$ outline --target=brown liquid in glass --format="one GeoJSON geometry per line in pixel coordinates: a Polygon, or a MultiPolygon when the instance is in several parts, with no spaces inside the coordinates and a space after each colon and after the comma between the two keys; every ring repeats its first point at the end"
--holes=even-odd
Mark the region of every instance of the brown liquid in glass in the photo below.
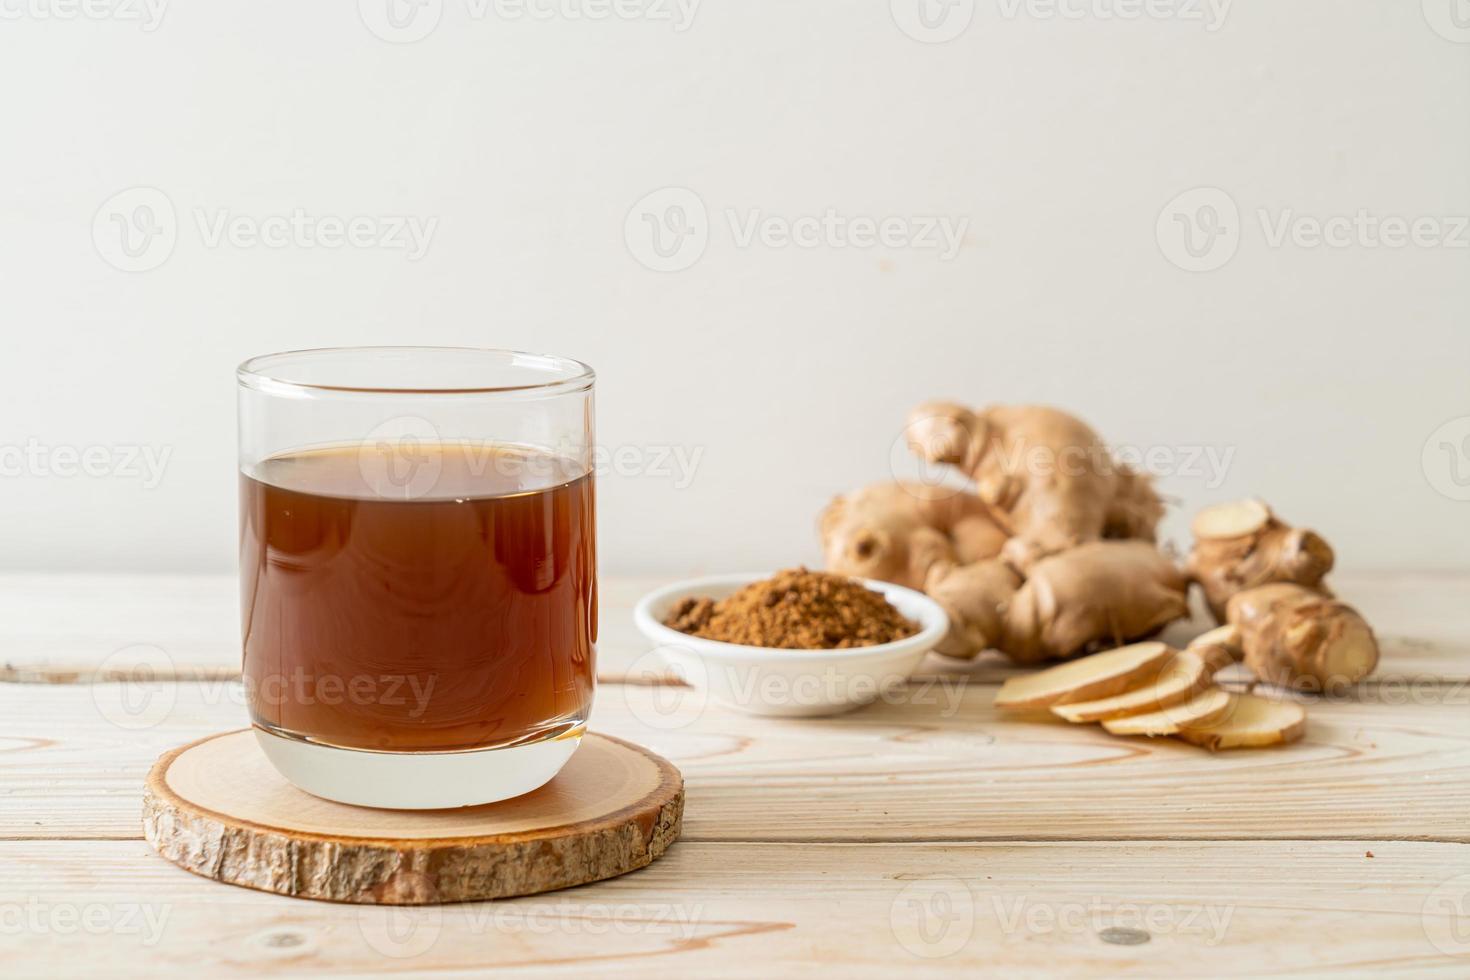
{"type": "Polygon", "coordinates": [[[357,448],[318,450],[269,458],[240,480],[244,672],[253,722],[280,734],[343,747],[397,751],[451,751],[532,742],[580,730],[589,712],[593,689],[597,615],[593,478],[569,473],[567,461],[521,448],[449,445],[421,447],[417,464],[431,467],[408,499],[386,499],[370,485],[357,448]]]}

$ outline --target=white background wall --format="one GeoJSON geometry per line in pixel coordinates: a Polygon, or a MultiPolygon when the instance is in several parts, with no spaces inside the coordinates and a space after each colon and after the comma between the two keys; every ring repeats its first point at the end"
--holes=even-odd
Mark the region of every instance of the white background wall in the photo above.
{"type": "Polygon", "coordinates": [[[691,485],[658,473],[606,477],[601,494],[603,569],[685,572],[815,561],[814,515],[832,493],[890,475],[890,451],[909,405],[926,398],[1055,402],[1083,414],[1116,444],[1233,451],[1224,484],[1181,472],[1162,481],[1179,502],[1167,530],[1178,539],[1197,504],[1254,492],[1330,535],[1353,568],[1455,567],[1469,558],[1470,452],[1470,234],[1452,219],[1470,214],[1470,34],[1448,18],[1454,2],[1235,3],[1219,14],[1188,0],[1151,0],[1160,17],[1106,18],[1118,0],[1068,0],[1068,18],[1038,0],[979,0],[962,33],[969,0],[928,0],[940,26],[926,33],[908,1],[703,0],[688,23],[662,0],[618,0],[642,19],[576,19],[544,0],[545,20],[471,0],[428,0],[402,34],[385,26],[382,2],[173,2],[149,31],[132,2],[65,19],[69,0],[0,0],[0,330],[0,563],[7,567],[228,570],[235,558],[233,365],[252,353],[323,345],[401,343],[507,346],[572,354],[599,369],[601,442],[703,451],[691,485]],[[956,256],[916,247],[740,246],[726,210],[789,220],[830,210],[846,218],[945,216],[969,223],[956,256]],[[390,248],[211,245],[198,225],[226,215],[254,222],[296,210],[319,216],[439,219],[421,259],[390,248]],[[681,272],[645,268],[638,201],[669,186],[692,190],[708,214],[686,248],[705,252],[681,272]],[[1271,239],[1277,222],[1356,215],[1437,220],[1397,249],[1352,229],[1344,247],[1271,239]],[[112,213],[131,218],[140,186],[163,192],[177,231],[126,273],[112,213]],[[58,447],[169,451],[162,479],[55,474],[58,447]],[[1174,216],[1209,222],[1199,205],[1227,203],[1214,244],[1191,272],[1174,216]]]}

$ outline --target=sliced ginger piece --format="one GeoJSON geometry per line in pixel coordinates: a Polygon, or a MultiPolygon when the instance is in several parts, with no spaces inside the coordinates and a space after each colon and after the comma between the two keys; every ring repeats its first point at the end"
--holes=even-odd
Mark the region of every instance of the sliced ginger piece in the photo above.
{"type": "Polygon", "coordinates": [[[1241,747],[1261,747],[1289,743],[1301,737],[1306,726],[1306,712],[1302,706],[1291,702],[1275,701],[1249,694],[1231,694],[1229,708],[1217,719],[1203,723],[1195,721],[1173,733],[1180,739],[1215,751],[1241,747]]]}
{"type": "Polygon", "coordinates": [[[1213,539],[1226,539],[1242,537],[1256,533],[1266,527],[1272,520],[1271,511],[1263,501],[1256,499],[1245,499],[1206,507],[1198,513],[1192,522],[1191,529],[1196,538],[1213,539]]]}
{"type": "Polygon", "coordinates": [[[1174,655],[1174,651],[1162,642],[1145,642],[1122,647],[1089,656],[1034,673],[1010,678],[1003,684],[994,701],[997,707],[1005,709],[1040,709],[1062,704],[1107,698],[1149,683],[1157,678],[1160,667],[1174,655]]]}
{"type": "Polygon", "coordinates": [[[1165,665],[1154,683],[1114,696],[1097,700],[1052,705],[1052,712],[1072,723],[1088,723],[1150,712],[1187,701],[1209,684],[1213,673],[1204,659],[1192,651],[1187,650],[1176,655],[1165,665]]]}
{"type": "Polygon", "coordinates": [[[1182,724],[1203,725],[1224,717],[1231,708],[1231,694],[1218,688],[1209,688],[1187,701],[1146,713],[1102,720],[1102,725],[1110,734],[1156,736],[1176,734],[1182,730],[1182,724]]]}

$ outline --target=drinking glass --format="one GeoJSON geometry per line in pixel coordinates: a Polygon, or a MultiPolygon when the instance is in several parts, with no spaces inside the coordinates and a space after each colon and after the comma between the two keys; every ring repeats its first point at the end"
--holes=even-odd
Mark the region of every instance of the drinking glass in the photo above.
{"type": "Polygon", "coordinates": [[[251,720],[263,751],[280,774],[311,794],[351,804],[399,808],[471,806],[521,795],[547,783],[571,757],[583,735],[594,693],[597,594],[593,456],[593,371],[568,358],[490,349],[365,347],[298,351],[253,357],[238,368],[240,524],[243,672],[251,720]]]}

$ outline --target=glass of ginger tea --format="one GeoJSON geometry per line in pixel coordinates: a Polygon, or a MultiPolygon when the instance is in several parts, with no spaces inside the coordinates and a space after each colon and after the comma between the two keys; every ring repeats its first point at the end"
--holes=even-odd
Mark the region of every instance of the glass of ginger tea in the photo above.
{"type": "Polygon", "coordinates": [[[554,777],[581,742],[593,698],[597,625],[592,369],[572,359],[502,350],[384,347],[309,350],[260,356],[241,364],[238,375],[240,556],[243,674],[250,717],[264,754],[282,775],[308,793],[345,803],[392,808],[438,808],[484,804],[529,793],[554,777]]]}

